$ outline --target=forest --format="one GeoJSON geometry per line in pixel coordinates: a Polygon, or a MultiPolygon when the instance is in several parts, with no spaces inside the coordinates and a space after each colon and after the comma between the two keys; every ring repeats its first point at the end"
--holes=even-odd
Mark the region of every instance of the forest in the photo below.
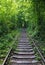
{"type": "Polygon", "coordinates": [[[22,28],[26,28],[29,38],[30,37],[34,39],[38,40],[39,44],[37,44],[39,48],[40,49],[42,54],[43,54],[43,55],[45,59],[45,0],[0,0],[0,64],[2,64],[3,60],[2,58],[6,57],[6,56],[8,52],[8,51],[12,45],[14,41],[14,39],[16,36],[16,34],[20,34],[20,29],[22,28]]]}

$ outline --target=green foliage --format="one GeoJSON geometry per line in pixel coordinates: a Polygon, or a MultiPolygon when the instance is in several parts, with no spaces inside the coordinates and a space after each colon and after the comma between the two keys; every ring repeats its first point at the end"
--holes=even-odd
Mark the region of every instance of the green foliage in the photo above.
{"type": "Polygon", "coordinates": [[[0,0],[0,35],[6,34],[10,32],[10,31],[16,29],[14,28],[28,27],[30,33],[30,30],[32,32],[32,36],[38,35],[39,36],[43,38],[45,38],[45,2],[42,0],[41,1],[39,0],[38,1],[36,0],[33,1],[33,0],[28,1],[30,0],[27,1],[25,0],[25,2],[22,0],[23,1],[19,0],[20,1],[14,0],[5,0],[7,1],[3,0],[0,0]]]}
{"type": "Polygon", "coordinates": [[[13,2],[15,1],[9,0],[4,1],[6,0],[0,0],[0,35],[7,34],[9,32],[11,32],[9,31],[15,29],[16,25],[17,27],[16,21],[17,23],[17,16],[15,19],[15,15],[16,17],[18,12],[17,9],[18,7],[16,3],[13,2]]]}
{"type": "Polygon", "coordinates": [[[15,40],[14,40],[17,33],[19,33],[19,31],[17,30],[13,31],[12,32],[7,34],[8,35],[4,35],[4,36],[0,38],[0,64],[3,64],[1,63],[5,60],[4,59],[6,56],[11,47],[12,47],[13,43],[15,40]]]}

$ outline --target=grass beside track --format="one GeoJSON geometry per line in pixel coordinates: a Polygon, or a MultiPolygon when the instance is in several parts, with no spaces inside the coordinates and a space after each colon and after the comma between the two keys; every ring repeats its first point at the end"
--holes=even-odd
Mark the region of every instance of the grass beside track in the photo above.
{"type": "Polygon", "coordinates": [[[6,35],[1,37],[0,40],[0,64],[2,64],[4,60],[4,59],[6,56],[8,52],[12,46],[12,45],[15,40],[14,40],[16,36],[19,32],[19,30],[14,30],[16,31],[13,31],[10,33],[6,35]]]}

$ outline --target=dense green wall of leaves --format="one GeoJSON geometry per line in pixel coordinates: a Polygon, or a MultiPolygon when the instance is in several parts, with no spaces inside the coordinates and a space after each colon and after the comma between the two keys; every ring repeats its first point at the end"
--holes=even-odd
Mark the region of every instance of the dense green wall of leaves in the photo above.
{"type": "Polygon", "coordinates": [[[37,25],[38,23],[38,36],[43,39],[45,39],[45,1],[43,0],[35,0],[34,3],[35,3],[35,7],[37,12],[38,18],[37,25]]]}
{"type": "Polygon", "coordinates": [[[39,20],[39,25],[40,37],[42,37],[44,40],[45,36],[45,1],[41,0],[43,1],[40,1],[39,6],[39,10],[40,14],[39,17],[40,15],[39,20]]]}
{"type": "Polygon", "coordinates": [[[12,0],[0,0],[0,35],[7,34],[9,32],[11,32],[11,30],[15,29],[17,25],[16,22],[17,24],[17,16],[18,10],[17,9],[18,5],[12,0]]]}

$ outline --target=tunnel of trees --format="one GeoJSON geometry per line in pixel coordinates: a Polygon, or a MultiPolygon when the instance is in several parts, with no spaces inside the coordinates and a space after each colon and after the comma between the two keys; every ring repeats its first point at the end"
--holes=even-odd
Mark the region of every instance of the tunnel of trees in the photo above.
{"type": "MultiPolygon", "coordinates": [[[[15,30],[17,29],[20,28],[27,28],[27,30],[28,34],[32,36],[34,38],[38,39],[38,38],[43,41],[45,42],[45,0],[0,0],[0,51],[3,49],[5,49],[6,45],[7,47],[12,45],[10,44],[10,42],[11,44],[14,37],[14,35],[17,35],[15,34],[19,32],[15,30]]],[[[44,55],[45,53],[45,43],[43,44],[39,44],[44,46],[41,46],[41,50],[43,50],[44,55]]],[[[1,54],[0,52],[0,55],[1,56],[4,56],[2,55],[1,54]]],[[[3,52],[4,54],[4,51],[3,52]]]]}
{"type": "Polygon", "coordinates": [[[43,38],[45,38],[45,1],[43,0],[29,0],[31,1],[27,0],[19,0],[21,1],[17,0],[8,0],[4,1],[6,0],[1,0],[0,3],[0,33],[1,37],[5,32],[5,34],[9,32],[10,32],[10,30],[17,28],[19,28],[23,26],[27,27],[28,29],[29,27],[29,32],[31,29],[32,33],[32,35],[34,31],[35,35],[37,34],[43,38]]]}

